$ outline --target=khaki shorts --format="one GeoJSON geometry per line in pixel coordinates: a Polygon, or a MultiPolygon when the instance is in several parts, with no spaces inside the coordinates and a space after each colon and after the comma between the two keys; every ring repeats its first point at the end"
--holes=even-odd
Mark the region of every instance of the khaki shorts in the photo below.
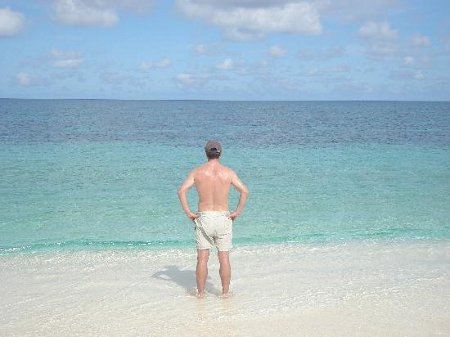
{"type": "Polygon", "coordinates": [[[194,219],[196,235],[196,245],[197,249],[209,249],[216,245],[218,251],[229,251],[232,247],[232,222],[229,211],[205,211],[203,212],[197,212],[198,218],[194,219]]]}

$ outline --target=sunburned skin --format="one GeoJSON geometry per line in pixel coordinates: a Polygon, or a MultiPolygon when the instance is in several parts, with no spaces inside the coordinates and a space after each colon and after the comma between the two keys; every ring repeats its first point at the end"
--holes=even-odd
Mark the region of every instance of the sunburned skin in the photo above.
{"type": "Polygon", "coordinates": [[[198,211],[229,211],[228,203],[229,191],[233,178],[233,171],[217,162],[208,162],[195,170],[194,177],[195,185],[199,196],[198,207],[198,211]]]}
{"type": "MultiPolygon", "coordinates": [[[[243,195],[247,195],[248,191],[235,172],[229,168],[221,164],[218,159],[212,159],[203,165],[191,171],[189,175],[183,183],[179,191],[180,200],[183,208],[187,216],[193,220],[198,216],[190,210],[185,195],[188,189],[195,185],[197,190],[199,199],[198,204],[198,211],[229,211],[229,202],[228,204],[230,186],[233,186],[241,195],[241,200],[243,195]]],[[[230,212],[230,217],[234,220],[240,213],[245,204],[245,200],[240,201],[236,209],[230,212]]]]}

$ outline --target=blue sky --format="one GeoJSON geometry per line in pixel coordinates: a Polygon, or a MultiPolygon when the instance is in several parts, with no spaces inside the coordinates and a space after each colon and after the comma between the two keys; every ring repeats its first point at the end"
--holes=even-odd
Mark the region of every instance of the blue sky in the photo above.
{"type": "Polygon", "coordinates": [[[0,97],[35,98],[188,99],[259,100],[450,100],[450,1],[352,0],[174,0],[24,0],[0,1],[0,97]]]}

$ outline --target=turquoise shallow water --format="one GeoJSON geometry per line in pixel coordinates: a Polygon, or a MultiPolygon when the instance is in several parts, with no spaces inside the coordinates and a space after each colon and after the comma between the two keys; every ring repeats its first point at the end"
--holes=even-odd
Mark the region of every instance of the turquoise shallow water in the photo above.
{"type": "MultiPolygon", "coordinates": [[[[234,168],[249,187],[251,193],[244,215],[234,224],[236,245],[285,242],[343,242],[353,240],[435,240],[450,238],[450,103],[378,102],[189,102],[45,101],[2,100],[1,112],[3,119],[0,131],[0,189],[0,253],[28,252],[54,249],[159,248],[193,246],[192,228],[179,207],[176,190],[190,169],[205,160],[202,147],[208,138],[220,138],[224,147],[223,163],[234,168]]],[[[195,209],[195,194],[193,190],[190,194],[191,207],[195,209]]],[[[237,194],[232,193],[232,204],[237,203],[237,194]]]]}

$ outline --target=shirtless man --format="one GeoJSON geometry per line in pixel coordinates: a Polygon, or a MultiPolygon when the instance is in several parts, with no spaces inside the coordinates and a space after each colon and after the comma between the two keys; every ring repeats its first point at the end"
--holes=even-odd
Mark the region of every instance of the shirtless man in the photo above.
{"type": "Polygon", "coordinates": [[[192,170],[179,189],[178,194],[182,207],[188,218],[195,223],[197,254],[196,279],[197,285],[197,297],[205,297],[205,285],[208,273],[207,265],[209,256],[209,249],[216,245],[220,266],[219,272],[222,284],[222,296],[227,297],[229,293],[229,287],[231,276],[231,269],[229,259],[229,251],[232,247],[231,241],[232,237],[232,223],[241,213],[247,200],[248,190],[233,170],[221,164],[219,160],[222,153],[222,147],[218,141],[211,140],[206,143],[205,150],[208,162],[192,170]],[[192,213],[189,207],[186,193],[194,184],[198,194],[198,213],[192,213]],[[237,207],[234,211],[230,211],[228,206],[229,192],[231,185],[241,194],[237,207]]]}

